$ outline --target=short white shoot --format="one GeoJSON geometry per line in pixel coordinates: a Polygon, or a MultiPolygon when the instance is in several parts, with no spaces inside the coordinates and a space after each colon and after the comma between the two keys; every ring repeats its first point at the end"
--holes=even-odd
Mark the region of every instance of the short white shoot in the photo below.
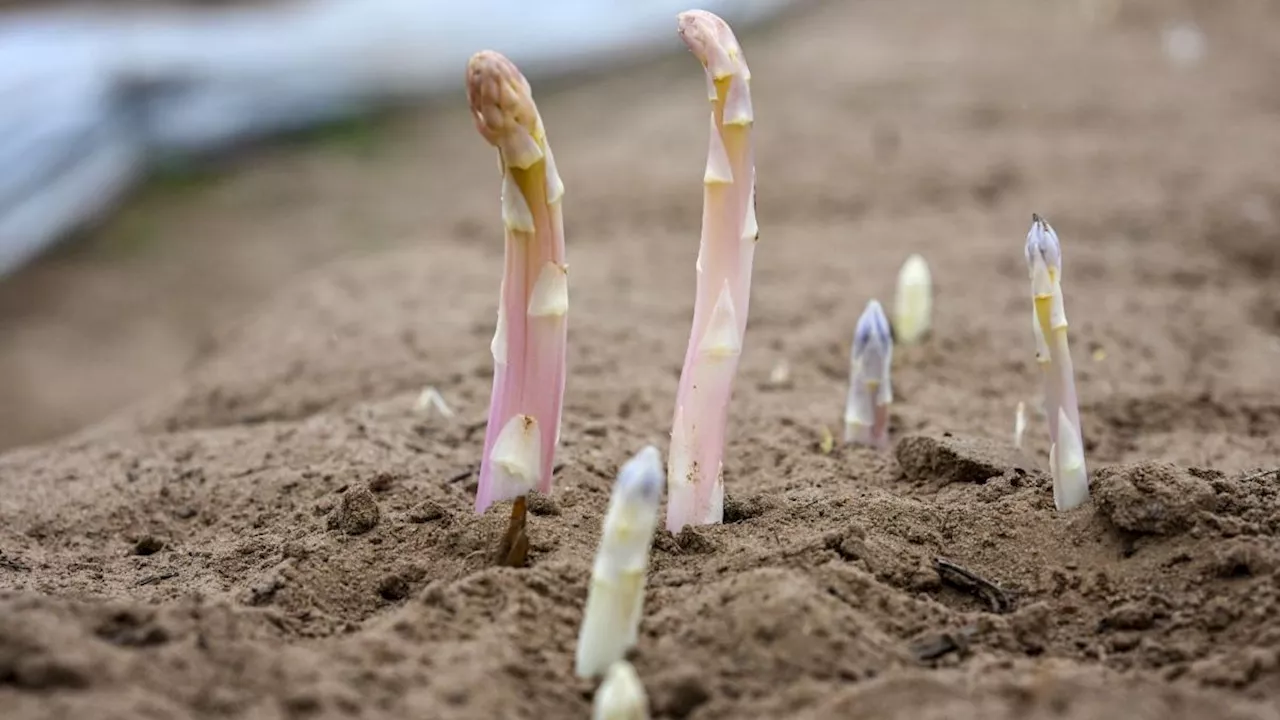
{"type": "Polygon", "coordinates": [[[665,479],[661,454],[656,447],[648,446],[623,465],[613,488],[594,565],[576,653],[576,672],[579,677],[594,677],[602,674],[623,657],[637,639],[647,573],[650,546],[657,524],[665,479]]]}
{"type": "Polygon", "coordinates": [[[445,418],[451,418],[455,416],[454,412],[446,402],[440,392],[434,386],[423,389],[415,402],[414,408],[418,412],[428,415],[436,413],[445,418]]]}
{"type": "Polygon", "coordinates": [[[857,324],[851,349],[850,383],[844,417],[844,439],[846,443],[853,443],[882,448],[888,445],[888,409],[893,397],[890,373],[892,362],[893,340],[888,321],[879,302],[873,299],[868,304],[857,324]]]}
{"type": "Polygon", "coordinates": [[[605,678],[598,689],[594,698],[592,720],[648,720],[649,716],[648,699],[644,688],[633,666],[625,660],[619,660],[611,665],[605,678]]]}
{"type": "Polygon", "coordinates": [[[894,305],[894,320],[893,324],[896,340],[903,344],[913,344],[921,340],[931,328],[932,303],[932,282],[929,267],[921,255],[913,254],[904,263],[898,275],[894,305]]]}
{"type": "Polygon", "coordinates": [[[1060,511],[1071,510],[1083,504],[1089,498],[1089,485],[1085,463],[1084,453],[1079,434],[1067,416],[1065,410],[1060,409],[1058,421],[1058,438],[1051,450],[1050,459],[1054,485],[1054,498],[1056,508],[1060,511]]]}
{"type": "Polygon", "coordinates": [[[1018,449],[1022,448],[1027,421],[1026,420],[1026,407],[1024,401],[1019,401],[1017,405],[1015,413],[1014,432],[1014,446],[1018,449]]]}

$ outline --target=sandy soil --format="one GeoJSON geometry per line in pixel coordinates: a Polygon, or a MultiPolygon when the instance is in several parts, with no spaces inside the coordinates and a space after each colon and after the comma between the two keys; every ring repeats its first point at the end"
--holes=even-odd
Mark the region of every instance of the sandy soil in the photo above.
{"type": "MultiPolygon", "coordinates": [[[[827,2],[744,38],[756,90],[761,246],[726,465],[727,523],[657,538],[636,664],[659,718],[1280,718],[1280,477],[1259,472],[1280,466],[1280,169],[1280,5],[1249,0],[1123,3],[1117,15],[1090,16],[1079,1],[827,2]],[[1037,399],[1021,247],[1032,210],[1045,214],[1061,234],[1086,444],[1094,471],[1094,501],[1071,514],[1053,512],[1044,420],[1032,417],[1025,455],[1011,448],[1014,406],[1037,399]],[[820,432],[840,419],[851,328],[869,296],[889,297],[898,264],[917,250],[929,258],[938,284],[935,332],[926,344],[896,353],[892,451],[819,447],[820,432]],[[1191,17],[1205,30],[1209,55],[1196,68],[1173,67],[1160,52],[1165,23],[1191,17]],[[947,565],[952,562],[999,586],[985,593],[966,586],[947,565]],[[779,387],[768,376],[785,360],[792,379],[779,387]]],[[[10,445],[33,442],[108,414],[73,434],[0,454],[0,703],[5,717],[584,718],[594,686],[572,678],[572,655],[602,513],[617,466],[646,442],[665,442],[691,309],[706,127],[702,72],[685,56],[538,95],[566,185],[572,288],[570,375],[556,492],[532,505],[530,567],[493,568],[487,555],[506,521],[501,507],[480,518],[470,511],[483,428],[501,248],[493,158],[458,104],[396,121],[356,152],[330,144],[284,147],[199,187],[151,192],[108,228],[0,288],[4,426],[10,445]],[[423,386],[437,386],[459,416],[430,418],[413,407],[423,386]]]]}

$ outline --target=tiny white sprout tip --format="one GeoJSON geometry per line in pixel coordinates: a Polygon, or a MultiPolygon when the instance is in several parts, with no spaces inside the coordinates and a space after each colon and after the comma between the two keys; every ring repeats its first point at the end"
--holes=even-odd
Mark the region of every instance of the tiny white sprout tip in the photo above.
{"type": "Polygon", "coordinates": [[[781,387],[786,385],[790,382],[791,376],[790,366],[787,360],[783,359],[777,362],[772,369],[769,376],[769,385],[776,387],[781,387]]]}
{"type": "Polygon", "coordinates": [[[414,406],[415,410],[421,413],[429,415],[434,412],[445,418],[452,418],[455,414],[446,402],[440,392],[434,387],[427,387],[420,394],[416,400],[414,406]]]}
{"type": "Polygon", "coordinates": [[[611,665],[595,696],[592,716],[593,720],[648,720],[649,714],[648,702],[645,690],[633,666],[625,660],[619,660],[611,665]]]}
{"type": "Polygon", "coordinates": [[[620,490],[630,499],[641,499],[647,502],[658,503],[665,481],[662,455],[656,446],[650,445],[644,448],[624,464],[620,470],[617,482],[620,490]]]}
{"type": "Polygon", "coordinates": [[[868,349],[874,347],[884,349],[892,346],[892,336],[889,324],[881,305],[877,300],[871,299],[859,319],[855,329],[854,350],[855,354],[860,355],[868,349]]]}

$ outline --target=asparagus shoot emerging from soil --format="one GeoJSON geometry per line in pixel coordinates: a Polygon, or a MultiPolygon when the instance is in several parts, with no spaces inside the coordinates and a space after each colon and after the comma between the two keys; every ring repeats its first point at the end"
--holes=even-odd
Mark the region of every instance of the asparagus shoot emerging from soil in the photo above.
{"type": "Polygon", "coordinates": [[[472,56],[467,68],[467,95],[477,130],[498,152],[502,177],[501,206],[505,232],[505,256],[496,329],[491,345],[495,369],[475,510],[482,514],[491,504],[523,496],[533,488],[545,493],[551,490],[554,454],[558,439],[565,381],[566,324],[568,305],[567,276],[561,202],[564,191],[529,84],[513,63],[497,52],[485,51],[472,56]]]}
{"type": "Polygon", "coordinates": [[[881,448],[888,445],[888,410],[893,398],[890,374],[892,361],[893,341],[888,322],[878,301],[873,299],[868,304],[857,324],[851,349],[850,383],[844,418],[844,441],[881,448]]]}
{"type": "Polygon", "coordinates": [[[1068,342],[1068,326],[1061,283],[1062,273],[1061,247],[1056,233],[1040,215],[1033,215],[1032,226],[1027,236],[1025,253],[1031,282],[1035,323],[1034,328],[1038,361],[1045,384],[1046,412],[1049,422],[1051,447],[1050,463],[1054,484],[1055,505],[1059,511],[1076,508],[1088,498],[1089,487],[1081,434],[1073,367],[1068,342]]]}
{"type": "Polygon", "coordinates": [[[660,452],[656,447],[647,446],[622,466],[613,489],[595,562],[576,653],[576,671],[579,677],[592,677],[602,674],[613,664],[622,659],[628,649],[636,643],[645,587],[650,546],[658,521],[664,477],[660,452]]]}
{"type": "Polygon", "coordinates": [[[929,267],[921,255],[913,254],[905,261],[898,275],[893,311],[894,315],[893,327],[896,341],[904,345],[916,343],[928,332],[931,326],[932,298],[932,285],[929,267]]]}
{"type": "Polygon", "coordinates": [[[648,700],[644,688],[632,665],[624,660],[619,660],[610,667],[604,680],[598,689],[595,696],[592,716],[593,720],[649,720],[648,700]]]}
{"type": "Polygon", "coordinates": [[[696,267],[696,294],[691,334],[680,379],[672,431],[668,473],[669,495],[666,526],[674,533],[691,524],[714,524],[723,521],[723,458],[731,392],[746,329],[754,251],[758,236],[755,208],[755,170],[752,140],[753,114],[749,85],[750,73],[739,45],[728,23],[710,12],[694,10],[678,16],[678,34],[704,67],[711,106],[709,151],[704,176],[704,203],[701,241],[696,267]]]}
{"type": "Polygon", "coordinates": [[[1020,450],[1022,447],[1026,424],[1025,401],[1019,401],[1016,407],[1015,413],[1014,430],[1013,436],[1015,448],[1020,450]]]}

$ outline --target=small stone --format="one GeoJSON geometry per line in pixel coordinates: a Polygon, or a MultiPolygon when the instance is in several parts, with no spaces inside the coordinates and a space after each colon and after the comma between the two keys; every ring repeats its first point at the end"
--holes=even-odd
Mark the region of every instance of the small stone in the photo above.
{"type": "Polygon", "coordinates": [[[401,600],[408,596],[410,590],[409,583],[403,575],[399,574],[392,574],[383,577],[379,582],[378,591],[379,595],[384,599],[392,602],[401,600]]]}
{"type": "Polygon", "coordinates": [[[370,531],[377,525],[380,519],[379,509],[371,491],[365,486],[357,486],[348,489],[342,496],[337,507],[329,517],[328,526],[332,529],[337,529],[349,535],[359,535],[370,531]]]}
{"type": "Polygon", "coordinates": [[[559,516],[561,513],[559,506],[551,497],[535,492],[530,492],[527,497],[527,508],[530,513],[536,516],[542,517],[549,516],[559,516]]]}
{"type": "Polygon", "coordinates": [[[716,544],[708,537],[691,525],[686,525],[675,537],[676,543],[681,551],[686,554],[710,554],[715,552],[716,544]]]}
{"type": "Polygon", "coordinates": [[[368,482],[368,487],[371,491],[380,493],[385,492],[390,489],[396,480],[396,476],[387,472],[380,472],[368,482]]]}
{"type": "Polygon", "coordinates": [[[271,571],[260,577],[249,587],[244,601],[251,606],[260,606],[272,603],[278,591],[284,588],[286,584],[286,580],[279,572],[271,571]]]}
{"type": "Polygon", "coordinates": [[[304,559],[309,555],[309,551],[305,545],[299,541],[295,540],[284,543],[282,550],[283,557],[289,559],[304,559]]]}
{"type": "Polygon", "coordinates": [[[768,508],[768,504],[759,494],[740,498],[736,496],[726,496],[723,508],[723,522],[727,524],[741,522],[762,515],[768,508]]]}
{"type": "Polygon", "coordinates": [[[417,523],[423,523],[441,520],[446,522],[450,519],[450,515],[446,509],[439,503],[433,500],[426,500],[408,512],[407,518],[410,522],[417,523]]]}
{"type": "Polygon", "coordinates": [[[135,544],[133,551],[134,555],[147,556],[157,553],[165,547],[165,541],[150,535],[146,535],[138,539],[135,544]]]}

